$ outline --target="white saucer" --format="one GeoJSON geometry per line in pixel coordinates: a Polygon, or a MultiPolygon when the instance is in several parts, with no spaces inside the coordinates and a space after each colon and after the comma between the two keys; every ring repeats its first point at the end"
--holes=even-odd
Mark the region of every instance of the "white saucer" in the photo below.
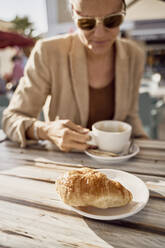
{"type": "Polygon", "coordinates": [[[143,181],[139,178],[132,174],[124,172],[119,170],[105,169],[98,170],[107,175],[108,178],[119,182],[125,187],[132,193],[133,197],[132,201],[130,203],[123,207],[110,208],[106,209],[101,209],[93,207],[80,207],[82,208],[72,207],[67,205],[70,209],[74,211],[83,216],[94,219],[105,220],[115,220],[125,218],[135,214],[144,208],[148,201],[149,197],[149,191],[147,187],[143,181]]]}
{"type": "Polygon", "coordinates": [[[140,149],[139,149],[138,145],[134,144],[133,147],[132,152],[129,154],[121,156],[116,157],[104,156],[95,155],[91,153],[90,154],[90,149],[86,150],[85,152],[87,155],[100,162],[107,163],[120,163],[125,161],[133,157],[138,153],[139,153],[140,149]]]}

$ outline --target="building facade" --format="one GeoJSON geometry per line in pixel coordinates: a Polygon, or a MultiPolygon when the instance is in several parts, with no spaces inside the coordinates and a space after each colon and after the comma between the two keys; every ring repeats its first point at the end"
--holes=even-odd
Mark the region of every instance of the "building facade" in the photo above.
{"type": "Polygon", "coordinates": [[[74,25],[72,21],[68,6],[67,0],[46,0],[47,15],[48,21],[48,32],[46,36],[52,36],[58,34],[64,33],[71,32],[75,29],[74,25]]]}

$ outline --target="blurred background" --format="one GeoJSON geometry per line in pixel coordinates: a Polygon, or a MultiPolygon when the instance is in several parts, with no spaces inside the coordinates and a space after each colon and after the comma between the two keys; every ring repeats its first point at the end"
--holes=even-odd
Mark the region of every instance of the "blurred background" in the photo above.
{"type": "MultiPolygon", "coordinates": [[[[63,33],[74,32],[75,28],[70,15],[68,8],[67,0],[0,0],[1,7],[0,8],[0,119],[1,121],[3,111],[8,104],[14,91],[19,83],[19,79],[23,74],[24,67],[32,49],[36,41],[41,38],[48,37],[63,33]]],[[[153,139],[165,140],[165,0],[126,0],[127,6],[127,14],[124,22],[121,27],[120,37],[132,39],[143,49],[146,56],[146,60],[144,74],[141,80],[141,85],[139,93],[139,113],[145,129],[149,136],[153,139]]]]}

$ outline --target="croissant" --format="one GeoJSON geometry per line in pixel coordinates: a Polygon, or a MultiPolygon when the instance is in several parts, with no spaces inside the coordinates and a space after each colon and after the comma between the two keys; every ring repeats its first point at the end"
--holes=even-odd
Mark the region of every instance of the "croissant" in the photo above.
{"type": "Polygon", "coordinates": [[[108,179],[107,176],[100,172],[99,171],[87,168],[84,168],[79,170],[73,170],[67,173],[60,177],[56,181],[56,190],[59,195],[64,202],[65,203],[72,206],[91,206],[99,208],[119,207],[128,204],[132,199],[132,193],[128,190],[118,182],[108,179]]]}

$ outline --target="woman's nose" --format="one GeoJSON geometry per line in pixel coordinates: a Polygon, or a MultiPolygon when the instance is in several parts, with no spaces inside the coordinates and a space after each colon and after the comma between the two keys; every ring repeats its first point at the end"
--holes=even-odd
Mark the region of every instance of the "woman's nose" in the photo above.
{"type": "Polygon", "coordinates": [[[103,23],[98,23],[94,30],[94,36],[100,38],[98,37],[103,37],[106,31],[104,26],[103,23]]]}

